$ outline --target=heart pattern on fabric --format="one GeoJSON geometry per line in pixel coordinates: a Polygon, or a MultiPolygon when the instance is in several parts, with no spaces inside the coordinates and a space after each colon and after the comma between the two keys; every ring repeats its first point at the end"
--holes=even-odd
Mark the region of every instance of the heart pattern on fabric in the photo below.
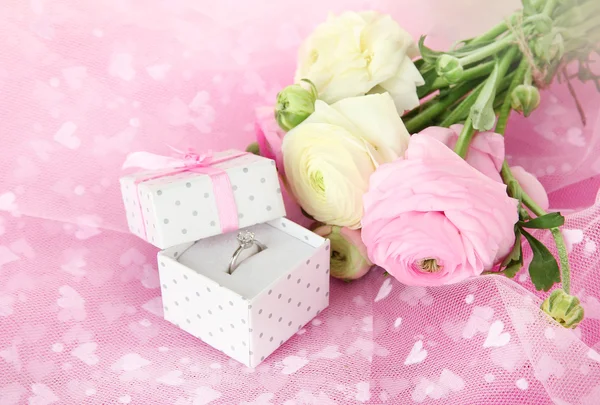
{"type": "Polygon", "coordinates": [[[61,309],[58,314],[58,319],[63,322],[70,321],[70,320],[81,321],[85,320],[87,315],[85,308],[85,302],[82,296],[72,287],[68,285],[64,285],[59,288],[60,296],[57,301],[58,306],[63,309],[61,309]]]}
{"type": "Polygon", "coordinates": [[[289,356],[284,358],[282,362],[283,366],[282,373],[288,375],[293,374],[308,364],[309,360],[303,357],[295,356],[289,356]]]}
{"type": "Polygon", "coordinates": [[[374,302],[378,302],[386,298],[391,292],[393,288],[391,278],[387,277],[384,281],[380,288],[376,297],[375,296],[374,302]]]}
{"type": "Polygon", "coordinates": [[[76,348],[72,350],[71,354],[76,357],[84,363],[90,366],[95,365],[99,363],[100,359],[96,353],[95,354],[98,344],[94,342],[88,342],[79,345],[76,348]]]}
{"type": "Polygon", "coordinates": [[[504,324],[501,320],[497,320],[491,324],[488,333],[487,337],[482,347],[501,347],[507,345],[509,342],[511,337],[508,332],[503,332],[504,324]]]}
{"type": "Polygon", "coordinates": [[[172,386],[179,386],[184,384],[185,380],[182,378],[183,372],[179,370],[173,370],[169,372],[156,379],[157,382],[165,385],[172,386]]]}
{"type": "Polygon", "coordinates": [[[59,401],[60,399],[48,386],[43,384],[38,383],[36,384],[32,384],[31,389],[33,395],[29,397],[29,405],[50,405],[55,403],[59,401]]]}
{"type": "Polygon", "coordinates": [[[428,352],[427,350],[423,348],[423,341],[419,339],[413,346],[411,350],[404,363],[405,365],[409,365],[418,364],[422,362],[427,358],[428,352]]]}

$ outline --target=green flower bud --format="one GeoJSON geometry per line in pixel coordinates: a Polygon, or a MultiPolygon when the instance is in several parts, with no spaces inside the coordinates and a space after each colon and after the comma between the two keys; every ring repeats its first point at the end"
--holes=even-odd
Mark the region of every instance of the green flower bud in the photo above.
{"type": "Polygon", "coordinates": [[[530,115],[539,105],[541,100],[539,90],[535,86],[522,84],[516,87],[511,94],[511,102],[512,108],[516,111],[521,112],[526,117],[530,115]]]}
{"type": "Polygon", "coordinates": [[[566,293],[561,288],[553,291],[549,297],[542,303],[541,309],[566,328],[574,328],[584,319],[584,310],[580,303],[579,299],[566,293]]]}
{"type": "Polygon", "coordinates": [[[260,151],[259,146],[257,142],[253,142],[247,146],[246,151],[247,152],[260,156],[260,151]]]}
{"type": "Polygon", "coordinates": [[[445,78],[449,83],[457,83],[462,78],[464,70],[461,64],[459,59],[451,55],[445,54],[440,56],[437,60],[436,64],[436,68],[437,74],[441,77],[445,78]]]}
{"type": "Polygon", "coordinates": [[[313,230],[315,233],[330,240],[331,246],[330,250],[331,254],[330,268],[332,277],[345,280],[355,280],[365,275],[373,265],[369,260],[367,254],[367,250],[361,238],[361,231],[347,228],[343,228],[336,226],[322,225],[313,230]]]}
{"type": "Polygon", "coordinates": [[[277,101],[275,115],[277,121],[279,125],[284,131],[288,131],[300,124],[314,112],[314,107],[318,94],[317,90],[313,83],[306,79],[302,79],[300,83],[288,86],[277,95],[277,101]]]}
{"type": "Polygon", "coordinates": [[[562,58],[565,52],[565,42],[563,36],[559,33],[555,34],[549,33],[534,42],[533,47],[535,55],[544,62],[551,63],[556,63],[562,58]]]}
{"type": "Polygon", "coordinates": [[[524,14],[527,16],[536,15],[540,12],[544,3],[543,0],[522,0],[524,14]]]}

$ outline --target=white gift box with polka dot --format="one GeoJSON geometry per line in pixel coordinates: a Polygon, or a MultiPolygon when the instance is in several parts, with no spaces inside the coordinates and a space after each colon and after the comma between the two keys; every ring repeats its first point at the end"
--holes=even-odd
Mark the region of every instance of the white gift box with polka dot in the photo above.
{"type": "Polygon", "coordinates": [[[230,276],[227,271],[230,259],[237,246],[236,233],[223,234],[169,248],[160,252],[158,258],[164,316],[167,320],[232,358],[249,367],[257,366],[306,324],[328,306],[329,300],[330,245],[329,241],[284,218],[280,218],[265,223],[252,226],[246,229],[255,233],[257,239],[267,246],[266,250],[244,258],[230,276]]]}
{"type": "MultiPolygon", "coordinates": [[[[132,233],[162,249],[184,243],[216,235],[222,232],[218,212],[218,202],[213,191],[212,179],[208,175],[189,171],[138,182],[169,171],[158,170],[140,172],[120,178],[121,187],[129,228],[132,233]]],[[[243,228],[285,216],[285,209],[281,195],[280,185],[274,161],[250,153],[213,166],[224,170],[228,175],[237,208],[239,227],[243,228]]],[[[232,155],[238,151],[228,151],[215,155],[219,157],[232,155]]]]}

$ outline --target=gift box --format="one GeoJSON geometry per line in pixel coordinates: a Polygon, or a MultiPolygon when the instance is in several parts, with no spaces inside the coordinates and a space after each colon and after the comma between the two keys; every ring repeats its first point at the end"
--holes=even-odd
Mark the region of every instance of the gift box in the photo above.
{"type": "Polygon", "coordinates": [[[272,353],[306,324],[328,306],[329,300],[330,245],[329,241],[284,218],[280,218],[245,228],[253,233],[256,239],[266,246],[265,250],[242,258],[237,268],[229,275],[228,270],[232,256],[239,245],[236,232],[230,232],[169,248],[158,253],[158,261],[164,313],[165,319],[248,367],[255,367],[272,353]]]}
{"type": "Polygon", "coordinates": [[[156,168],[156,170],[144,171],[125,176],[120,179],[122,194],[130,231],[153,245],[162,249],[280,218],[286,215],[275,164],[272,160],[251,154],[232,150],[218,154],[201,156],[189,154],[179,159],[171,158],[140,152],[131,157],[129,166],[156,168]]]}

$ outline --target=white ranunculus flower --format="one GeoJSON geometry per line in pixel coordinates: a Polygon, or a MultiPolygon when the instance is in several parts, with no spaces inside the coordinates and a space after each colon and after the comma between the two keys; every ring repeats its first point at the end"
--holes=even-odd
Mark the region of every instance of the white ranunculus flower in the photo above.
{"type": "Polygon", "coordinates": [[[296,74],[296,82],[304,78],[310,79],[317,87],[320,99],[330,104],[346,98],[371,93],[387,92],[391,94],[399,114],[419,106],[416,87],[424,84],[424,80],[412,61],[419,53],[413,38],[405,31],[388,15],[383,15],[373,11],[368,12],[346,12],[339,16],[330,16],[328,21],[318,26],[302,45],[299,52],[299,62],[296,74]]]}
{"type": "Polygon", "coordinates": [[[321,222],[331,225],[344,226],[354,229],[360,228],[360,224],[363,214],[362,196],[368,189],[370,177],[379,164],[390,162],[403,155],[408,145],[410,136],[396,110],[393,100],[388,93],[347,98],[331,105],[319,100],[315,103],[315,111],[302,123],[288,132],[284,138],[282,148],[286,177],[292,192],[305,211],[321,222]]]}

